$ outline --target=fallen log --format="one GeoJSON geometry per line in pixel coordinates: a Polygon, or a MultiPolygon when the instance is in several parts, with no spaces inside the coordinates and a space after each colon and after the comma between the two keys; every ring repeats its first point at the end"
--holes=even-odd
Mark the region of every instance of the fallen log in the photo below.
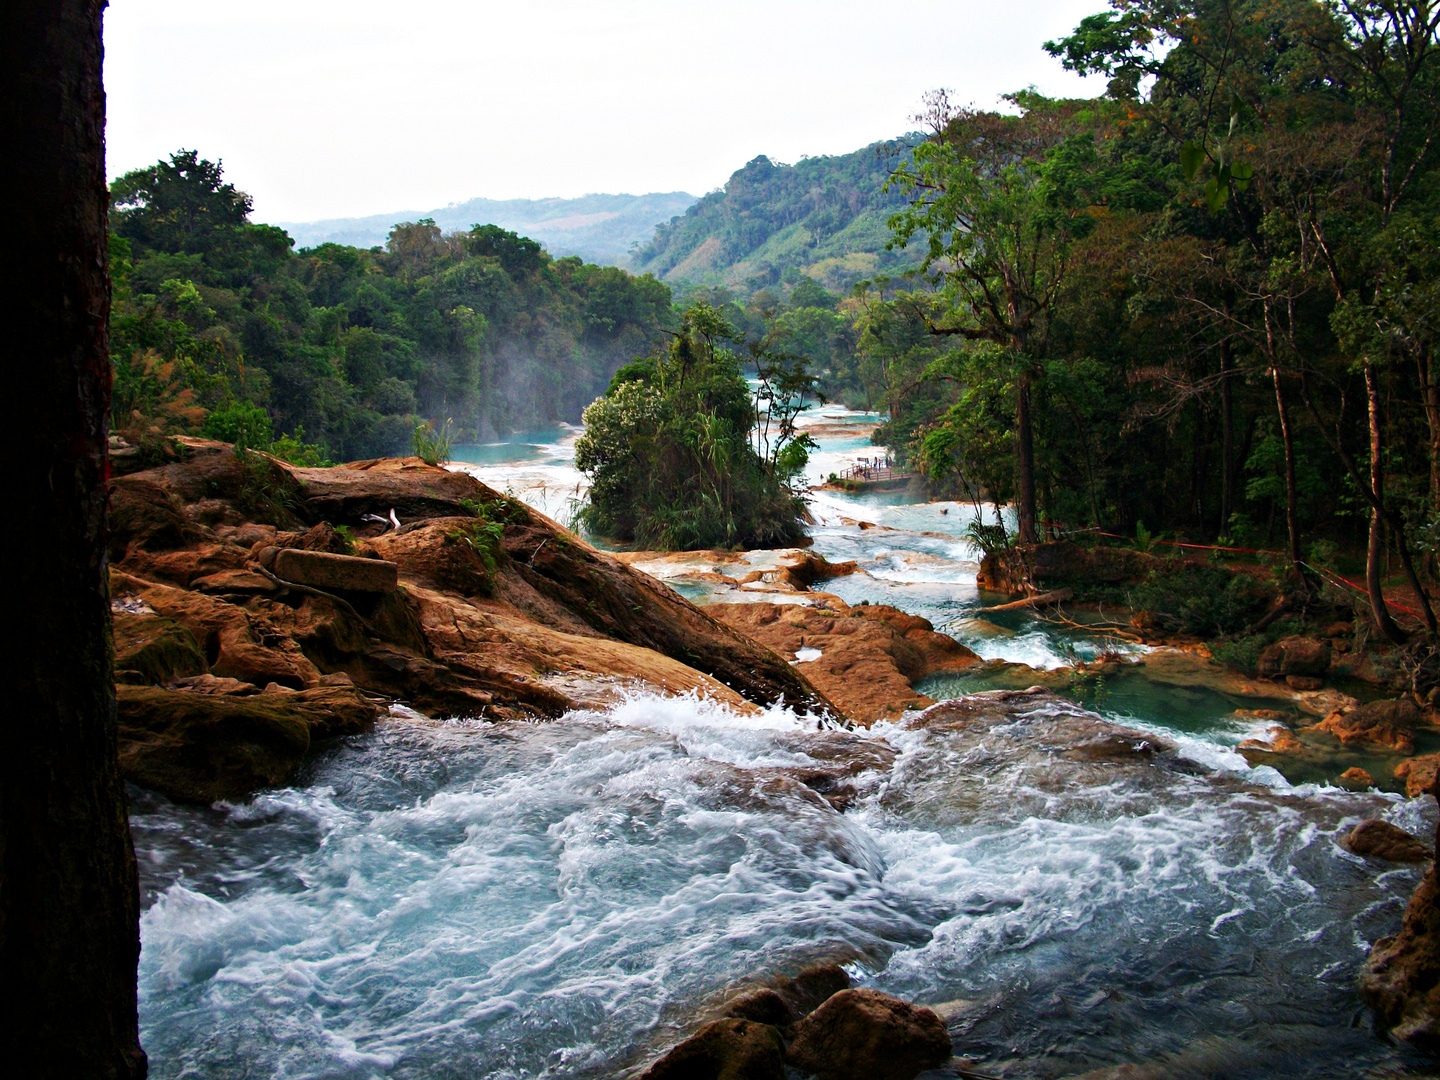
{"type": "Polygon", "coordinates": [[[1067,601],[1073,598],[1073,590],[1066,588],[1035,595],[1011,602],[981,609],[986,615],[992,613],[1029,608],[1067,601]]]}

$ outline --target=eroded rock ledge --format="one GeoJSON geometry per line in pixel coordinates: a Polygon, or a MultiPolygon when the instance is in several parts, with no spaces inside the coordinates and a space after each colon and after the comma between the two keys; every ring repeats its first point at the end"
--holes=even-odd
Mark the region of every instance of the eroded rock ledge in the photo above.
{"type": "Polygon", "coordinates": [[[122,761],[130,779],[180,799],[208,801],[287,781],[315,741],[364,729],[393,701],[433,715],[503,719],[556,717],[571,709],[607,704],[633,684],[669,693],[697,692],[742,708],[775,703],[838,716],[838,709],[782,657],[708,615],[663,585],[601,553],[544,516],[467,476],[408,458],[359,462],[327,469],[300,468],[209,440],[179,439],[180,460],[117,477],[112,484],[110,551],[122,761]],[[342,558],[304,558],[300,551],[342,558]]]}

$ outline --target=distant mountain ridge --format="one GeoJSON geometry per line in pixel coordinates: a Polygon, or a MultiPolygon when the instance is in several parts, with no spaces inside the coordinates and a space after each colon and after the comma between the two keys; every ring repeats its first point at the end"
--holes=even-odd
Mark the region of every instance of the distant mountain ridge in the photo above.
{"type": "Polygon", "coordinates": [[[384,244],[394,224],[431,218],[446,232],[467,230],[477,224],[493,224],[541,242],[552,256],[579,255],[587,261],[604,265],[628,266],[633,247],[651,241],[657,224],[670,220],[696,202],[696,197],[682,191],[641,195],[593,194],[573,198],[494,200],[477,198],[435,210],[408,211],[308,222],[277,222],[303,249],[329,242],[367,248],[384,244]]]}
{"type": "Polygon", "coordinates": [[[886,179],[922,137],[909,135],[846,154],[803,159],[794,165],[775,164],[762,154],[734,173],[722,190],[711,192],[688,207],[683,213],[657,228],[654,237],[634,254],[629,265],[634,272],[649,272],[672,284],[709,285],[752,291],[805,275],[832,289],[846,289],[855,281],[881,274],[897,274],[919,261],[911,252],[884,250],[891,237],[887,219],[907,202],[898,191],[882,191],[886,179]]]}

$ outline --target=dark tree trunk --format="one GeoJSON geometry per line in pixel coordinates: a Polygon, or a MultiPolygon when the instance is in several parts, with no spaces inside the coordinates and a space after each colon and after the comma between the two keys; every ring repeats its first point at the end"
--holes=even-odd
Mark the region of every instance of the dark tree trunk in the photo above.
{"type": "Polygon", "coordinates": [[[1368,362],[1363,366],[1367,395],[1370,455],[1370,483],[1376,500],[1372,508],[1367,548],[1366,583],[1373,617],[1379,630],[1391,642],[1401,645],[1407,638],[1390,616],[1383,596],[1381,558],[1385,552],[1384,523],[1380,508],[1384,503],[1384,473],[1381,413],[1376,371],[1373,363],[1368,362]]]}
{"type": "Polygon", "coordinates": [[[1032,378],[1029,372],[1023,372],[1018,379],[1016,416],[1017,426],[1017,444],[1018,471],[1017,484],[1018,542],[1024,544],[1034,544],[1038,540],[1034,457],[1033,427],[1031,409],[1031,390],[1032,378]]]}
{"type": "Polygon", "coordinates": [[[10,651],[5,745],[0,773],[0,953],[8,987],[6,1069],[24,1078],[143,1077],[146,1067],[137,1032],[138,889],[123,787],[117,768],[106,559],[107,410],[110,383],[101,22],[104,0],[55,0],[9,5],[0,55],[0,143],[6,147],[6,248],[0,267],[0,316],[8,351],[10,467],[18,485],[7,503],[13,565],[8,606],[24,619],[24,644],[10,651]]]}
{"type": "Polygon", "coordinates": [[[1221,345],[1220,369],[1221,427],[1221,460],[1222,487],[1218,536],[1230,536],[1230,520],[1234,510],[1233,490],[1235,477],[1234,454],[1234,426],[1233,393],[1231,382],[1233,367],[1229,341],[1225,340],[1221,345]]]}
{"type": "Polygon", "coordinates": [[[1271,370],[1276,399],[1277,412],[1282,436],[1286,487],[1286,520],[1288,539],[1288,549],[1294,575],[1298,583],[1304,584],[1303,560],[1300,548],[1298,516],[1298,495],[1292,430],[1281,376],[1278,367],[1272,366],[1271,370]]]}

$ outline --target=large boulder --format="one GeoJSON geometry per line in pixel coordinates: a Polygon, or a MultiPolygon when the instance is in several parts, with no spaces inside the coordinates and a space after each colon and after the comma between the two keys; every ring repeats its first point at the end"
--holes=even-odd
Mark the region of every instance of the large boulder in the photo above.
{"type": "Polygon", "coordinates": [[[943,1021],[934,1012],[871,989],[847,989],[834,994],[808,1016],[795,1025],[787,1059],[793,1067],[824,1080],[910,1080],[920,1072],[946,1065],[952,1056],[951,1042],[943,1021]]]}
{"type": "Polygon", "coordinates": [[[740,1018],[726,1018],[708,1024],[693,1036],[673,1048],[643,1073],[640,1080],[785,1080],[785,1049],[780,1033],[774,1026],[740,1018]]]}
{"type": "Polygon", "coordinates": [[[834,994],[849,988],[850,980],[843,968],[836,964],[821,964],[809,967],[792,977],[780,977],[770,985],[751,990],[727,1002],[725,1012],[730,1017],[747,1019],[780,1027],[788,1027],[811,1012],[834,994]]]}
{"type": "Polygon", "coordinates": [[[1329,670],[1332,658],[1332,647],[1330,641],[1298,636],[1292,636],[1280,640],[1265,648],[1260,655],[1257,663],[1259,674],[1269,676],[1321,678],[1329,670]]]}
{"type": "Polygon", "coordinates": [[[1408,754],[1413,751],[1415,731],[1420,721],[1419,709],[1410,700],[1403,698],[1392,701],[1374,701],[1349,710],[1336,710],[1315,726],[1333,735],[1346,745],[1370,744],[1408,754]]]}
{"type": "Polygon", "coordinates": [[[1355,826],[1341,841],[1343,847],[1355,854],[1400,863],[1418,863],[1430,859],[1433,853],[1430,847],[1414,835],[1388,822],[1377,819],[1368,819],[1355,826]]]}
{"type": "Polygon", "coordinates": [[[261,690],[237,680],[203,676],[189,685],[175,688],[117,686],[117,718],[122,772],[127,779],[180,801],[206,803],[221,799],[240,799],[260,787],[286,784],[316,739],[364,731],[378,715],[377,707],[358,693],[348,679],[307,691],[261,690]]]}
{"type": "Polygon", "coordinates": [[[422,519],[468,515],[464,502],[489,502],[497,496],[491,490],[467,474],[427,464],[417,457],[360,461],[333,468],[287,468],[299,488],[298,497],[309,520],[353,524],[369,513],[385,517],[393,510],[403,524],[422,519]]]}
{"type": "Polygon", "coordinates": [[[1405,781],[1407,798],[1415,798],[1432,789],[1440,775],[1440,753],[1436,753],[1409,758],[1399,764],[1394,771],[1394,777],[1405,781]]]}
{"type": "Polygon", "coordinates": [[[1431,1052],[1440,1052],[1440,882],[1433,862],[1408,904],[1399,934],[1379,939],[1372,948],[1361,974],[1360,994],[1376,1013],[1380,1027],[1394,1037],[1431,1052]]]}
{"type": "Polygon", "coordinates": [[[208,667],[203,652],[192,634],[176,621],[160,616],[135,598],[128,603],[123,598],[112,605],[112,623],[115,654],[115,678],[118,683],[141,685],[159,685],[178,679],[208,673],[208,667]]]}

